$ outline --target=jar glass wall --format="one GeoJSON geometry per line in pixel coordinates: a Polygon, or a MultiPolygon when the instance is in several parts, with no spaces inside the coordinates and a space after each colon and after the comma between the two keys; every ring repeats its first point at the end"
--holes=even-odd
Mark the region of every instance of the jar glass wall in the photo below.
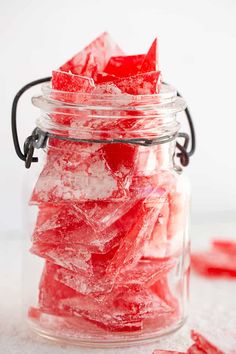
{"type": "Polygon", "coordinates": [[[187,303],[189,264],[188,216],[189,210],[189,183],[175,161],[176,139],[180,127],[175,116],[186,107],[183,100],[176,97],[176,93],[170,86],[162,85],[161,94],[131,98],[129,94],[122,97],[74,94],[52,91],[46,84],[42,95],[34,98],[32,103],[41,108],[42,113],[37,122],[39,137],[45,139],[44,149],[45,161],[40,174],[35,180],[29,203],[32,211],[31,234],[26,236],[25,297],[29,323],[33,330],[46,337],[71,342],[82,345],[103,346],[127,345],[151,340],[175,330],[184,323],[187,313],[187,303]]]}

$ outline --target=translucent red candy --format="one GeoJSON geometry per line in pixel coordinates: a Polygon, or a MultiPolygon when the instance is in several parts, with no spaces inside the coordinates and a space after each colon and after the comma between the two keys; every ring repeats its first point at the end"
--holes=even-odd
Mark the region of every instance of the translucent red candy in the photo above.
{"type": "Polygon", "coordinates": [[[214,277],[236,277],[236,244],[234,241],[214,240],[212,243],[212,247],[209,251],[201,252],[194,252],[191,257],[191,264],[193,269],[200,274],[205,276],[214,277]]]}
{"type": "Polygon", "coordinates": [[[148,52],[143,61],[142,65],[140,69],[140,72],[159,71],[158,60],[158,50],[157,37],[152,44],[148,52]]]}
{"type": "MultiPolygon", "coordinates": [[[[111,57],[109,61],[104,70],[105,73],[119,77],[123,77],[132,76],[138,74],[144,61],[145,55],[140,54],[142,55],[122,56],[111,57]]],[[[154,71],[152,70],[146,70],[149,71],[154,71]]]]}
{"type": "Polygon", "coordinates": [[[78,142],[49,138],[46,154],[46,162],[32,193],[30,203],[38,206],[38,215],[32,238],[31,252],[46,261],[39,286],[38,306],[29,308],[29,317],[52,331],[60,332],[71,331],[79,336],[81,332],[105,334],[112,332],[134,332],[153,333],[159,329],[164,330],[180,319],[180,305],[169,284],[171,273],[177,266],[181,244],[176,243],[173,249],[170,245],[184,228],[183,200],[178,188],[177,175],[164,166],[165,157],[161,148],[157,146],[143,146],[121,142],[125,139],[140,138],[140,131],[151,132],[161,121],[147,118],[145,112],[132,105],[133,95],[158,94],[161,75],[158,69],[156,39],[146,55],[125,56],[121,49],[113,42],[108,34],[104,33],[52,74],[52,100],[69,103],[63,110],[58,109],[49,114],[53,123],[64,125],[65,131],[62,136],[74,138],[96,139],[96,143],[78,142]],[[86,110],[76,108],[76,104],[84,105],[86,100],[94,107],[86,110]],[[107,143],[98,141],[117,138],[121,143],[107,143]],[[106,107],[98,107],[102,98],[106,107]],[[128,110],[122,110],[122,105],[128,106],[128,110]],[[108,109],[109,115],[102,116],[108,109]]]}
{"type": "Polygon", "coordinates": [[[105,32],[93,41],[83,50],[77,54],[64,64],[60,68],[61,71],[66,71],[75,74],[85,75],[89,75],[90,71],[91,61],[94,67],[96,65],[96,71],[103,71],[110,58],[110,57],[124,54],[117,44],[115,43],[107,32],[105,32]],[[89,73],[88,70],[88,66],[89,68],[89,73]]]}

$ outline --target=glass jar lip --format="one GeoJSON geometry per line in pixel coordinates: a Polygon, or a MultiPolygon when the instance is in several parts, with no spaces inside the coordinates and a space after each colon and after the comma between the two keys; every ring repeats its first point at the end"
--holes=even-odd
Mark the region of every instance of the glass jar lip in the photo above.
{"type": "MultiPolygon", "coordinates": [[[[88,92],[70,92],[66,91],[56,90],[51,87],[51,83],[44,83],[41,87],[42,92],[45,97],[56,97],[56,95],[62,95],[62,99],[64,95],[70,95],[70,97],[75,97],[75,102],[77,98],[92,98],[102,100],[111,99],[115,101],[118,101],[122,99],[125,100],[126,97],[129,98],[129,102],[137,102],[148,101],[150,100],[157,103],[163,102],[169,100],[173,100],[177,96],[177,92],[175,88],[171,85],[164,83],[159,84],[160,89],[159,93],[154,94],[150,94],[134,95],[126,93],[106,93],[88,92]]],[[[110,86],[116,86],[111,84],[110,86]]],[[[73,104],[78,104],[76,103],[70,103],[73,104]]]]}
{"type": "Polygon", "coordinates": [[[41,87],[42,94],[38,96],[34,96],[32,99],[32,104],[46,112],[52,112],[58,108],[62,109],[71,108],[75,110],[87,110],[92,109],[108,111],[137,111],[135,110],[144,111],[156,111],[157,115],[174,114],[182,111],[186,108],[186,104],[183,98],[179,97],[175,88],[169,84],[163,83],[160,84],[160,90],[158,94],[135,95],[124,93],[113,94],[107,93],[103,94],[83,92],[66,92],[52,89],[51,84],[49,83],[44,83],[41,87]]]}

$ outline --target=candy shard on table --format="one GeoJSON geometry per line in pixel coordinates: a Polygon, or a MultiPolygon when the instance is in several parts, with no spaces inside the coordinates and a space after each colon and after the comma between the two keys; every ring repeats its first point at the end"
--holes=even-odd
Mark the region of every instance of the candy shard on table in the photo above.
{"type": "Polygon", "coordinates": [[[223,331],[212,331],[214,330],[204,332],[204,336],[198,332],[192,329],[191,333],[191,337],[192,339],[195,343],[198,348],[204,351],[208,354],[235,354],[236,352],[236,333],[231,333],[221,330],[223,331]]]}
{"type": "Polygon", "coordinates": [[[234,254],[226,253],[218,249],[212,249],[212,250],[200,252],[194,252],[191,256],[191,265],[193,270],[202,275],[210,277],[236,277],[236,259],[234,254]]]}

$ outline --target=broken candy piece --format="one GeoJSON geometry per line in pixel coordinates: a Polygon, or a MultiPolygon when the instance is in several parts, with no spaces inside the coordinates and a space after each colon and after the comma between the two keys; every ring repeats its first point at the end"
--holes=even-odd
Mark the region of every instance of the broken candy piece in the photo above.
{"type": "Polygon", "coordinates": [[[70,71],[74,74],[79,74],[86,73],[88,76],[86,69],[86,65],[88,65],[88,56],[93,56],[93,65],[96,65],[96,71],[102,71],[105,67],[111,56],[123,55],[123,52],[116,43],[115,43],[107,32],[105,32],[93,41],[86,47],[81,51],[74,56],[68,61],[60,67],[60,70],[65,71],[70,71]]]}
{"type": "MultiPolygon", "coordinates": [[[[109,226],[102,224],[104,230],[99,231],[98,224],[94,223],[93,227],[85,220],[84,215],[79,211],[83,210],[85,214],[88,209],[87,216],[92,218],[92,213],[97,211],[98,217],[102,215],[102,208],[104,205],[104,211],[109,210],[115,214],[115,207],[112,208],[112,203],[102,203],[96,208],[95,202],[91,202],[95,209],[90,210],[90,202],[85,203],[77,203],[79,204],[67,203],[56,206],[50,205],[40,206],[36,226],[32,238],[34,244],[49,244],[49,247],[55,246],[53,253],[56,257],[55,250],[58,245],[57,251],[62,247],[69,245],[74,246],[74,255],[78,248],[78,253],[81,246],[82,258],[88,253],[106,253],[116,246],[129,224],[127,221],[128,214],[125,218],[123,222],[121,222],[122,218],[118,220],[117,219],[128,211],[130,204],[126,206],[126,211],[117,209],[118,216],[114,215],[114,220],[108,220],[109,226]],[[86,253],[84,255],[82,250],[86,253]]],[[[41,251],[37,247],[34,251],[41,251]]],[[[69,259],[65,260],[68,265],[69,259]]],[[[49,256],[47,250],[45,255],[49,256]]],[[[60,252],[61,256],[64,255],[60,252]]]]}
{"type": "Polygon", "coordinates": [[[158,50],[157,37],[152,44],[146,56],[145,57],[141,67],[140,72],[141,72],[158,71],[158,50]]]}
{"type": "MultiPolygon", "coordinates": [[[[140,70],[145,57],[145,55],[140,55],[121,56],[117,56],[111,57],[109,61],[104,70],[104,72],[105,72],[110,75],[114,75],[118,77],[125,77],[137,75],[140,70]]],[[[146,70],[149,71],[154,71],[155,69],[153,70],[146,70]]]]}
{"type": "Polygon", "coordinates": [[[113,81],[114,84],[124,93],[135,95],[156,94],[159,90],[160,76],[160,72],[158,71],[153,71],[151,72],[143,73],[125,78],[121,78],[113,81]]]}
{"type": "MultiPolygon", "coordinates": [[[[73,74],[61,71],[53,71],[52,76],[52,88],[59,91],[68,92],[92,92],[95,87],[93,79],[88,77],[73,74]]],[[[57,99],[59,99],[58,96],[57,99]]]]}
{"type": "Polygon", "coordinates": [[[94,154],[79,153],[79,151],[75,149],[69,150],[66,149],[62,151],[57,149],[49,149],[47,157],[47,161],[36,183],[31,199],[31,204],[39,204],[43,202],[50,203],[54,203],[72,201],[95,200],[110,199],[125,196],[125,186],[120,184],[119,182],[108,168],[105,160],[102,155],[101,151],[95,151],[94,154]]]}
{"type": "Polygon", "coordinates": [[[231,255],[217,250],[211,250],[204,252],[196,252],[191,255],[191,265],[194,270],[199,273],[206,276],[212,277],[223,276],[232,277],[236,277],[236,260],[235,255],[231,255]]]}
{"type": "Polygon", "coordinates": [[[102,301],[97,301],[97,299],[90,296],[78,295],[73,298],[67,299],[63,299],[61,302],[61,308],[71,314],[77,316],[81,316],[90,321],[98,325],[111,331],[132,331],[140,329],[143,327],[142,320],[151,317],[157,318],[164,314],[168,314],[170,311],[169,307],[156,297],[148,290],[144,289],[137,291],[131,288],[116,288],[111,293],[104,297],[102,301]]]}

